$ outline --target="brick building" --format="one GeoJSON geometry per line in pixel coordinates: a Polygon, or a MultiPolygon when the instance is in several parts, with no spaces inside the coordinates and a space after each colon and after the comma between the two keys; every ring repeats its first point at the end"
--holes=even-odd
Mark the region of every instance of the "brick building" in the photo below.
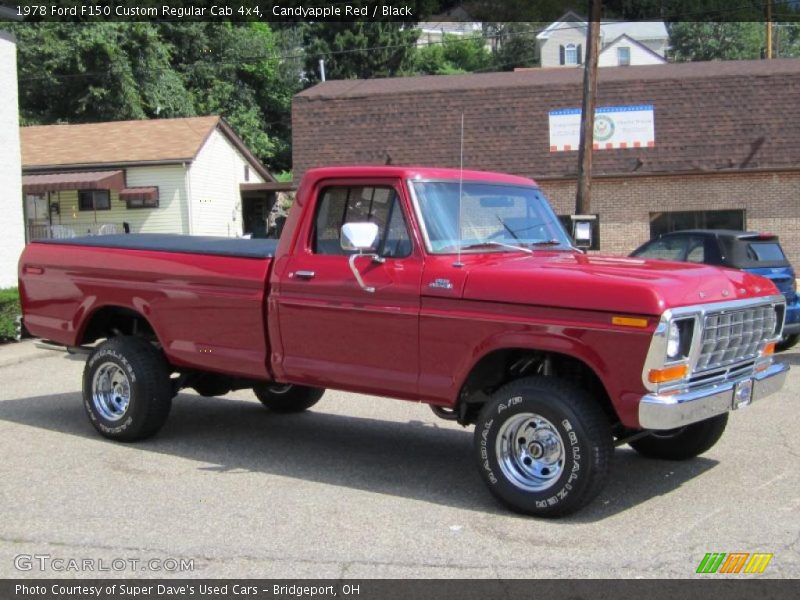
{"type": "MultiPolygon", "coordinates": [[[[595,151],[592,212],[599,214],[601,251],[626,254],[655,233],[692,227],[739,227],[778,233],[792,262],[800,267],[800,60],[786,59],[767,61],[710,62],[609,68],[599,71],[598,106],[652,105],[655,145],[595,151]]],[[[550,150],[549,112],[581,106],[582,70],[546,69],[519,72],[324,82],[295,96],[293,104],[293,143],[295,179],[312,166],[344,164],[413,164],[458,167],[461,113],[465,118],[464,168],[502,171],[536,178],[560,215],[574,212],[578,152],[550,150]]]]}

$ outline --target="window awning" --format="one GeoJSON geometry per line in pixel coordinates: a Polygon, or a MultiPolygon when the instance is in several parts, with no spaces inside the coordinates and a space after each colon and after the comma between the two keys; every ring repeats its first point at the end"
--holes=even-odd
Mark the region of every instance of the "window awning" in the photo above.
{"type": "Polygon", "coordinates": [[[122,170],[100,171],[64,172],[30,175],[24,175],[22,179],[23,192],[30,194],[38,194],[55,191],[78,190],[122,190],[124,186],[124,174],[122,170]]]}
{"type": "Polygon", "coordinates": [[[120,191],[119,196],[120,200],[125,201],[154,201],[158,200],[158,187],[153,186],[151,187],[135,187],[125,188],[120,191]]]}

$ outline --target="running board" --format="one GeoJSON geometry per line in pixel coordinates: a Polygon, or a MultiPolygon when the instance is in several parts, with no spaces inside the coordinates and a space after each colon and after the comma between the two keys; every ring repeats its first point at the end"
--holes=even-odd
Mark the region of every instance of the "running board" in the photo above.
{"type": "Polygon", "coordinates": [[[41,349],[66,352],[70,354],[83,355],[89,355],[93,349],[80,346],[68,346],[46,341],[34,341],[34,346],[41,349]]]}

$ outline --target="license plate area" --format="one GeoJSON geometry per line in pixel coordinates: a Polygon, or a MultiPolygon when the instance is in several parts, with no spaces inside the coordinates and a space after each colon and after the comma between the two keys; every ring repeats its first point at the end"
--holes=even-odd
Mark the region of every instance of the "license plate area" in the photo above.
{"type": "Polygon", "coordinates": [[[749,405],[752,401],[753,389],[753,379],[747,379],[736,384],[734,391],[732,402],[732,411],[749,405]]]}

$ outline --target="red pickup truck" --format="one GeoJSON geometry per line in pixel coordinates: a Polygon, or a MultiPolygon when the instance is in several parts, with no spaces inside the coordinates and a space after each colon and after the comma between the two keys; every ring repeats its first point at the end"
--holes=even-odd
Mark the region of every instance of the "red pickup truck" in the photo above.
{"type": "Polygon", "coordinates": [[[781,389],[788,367],[772,361],[775,342],[781,338],[785,301],[770,281],[747,273],[702,265],[590,255],[575,249],[537,185],[531,179],[485,172],[388,166],[322,168],[309,171],[302,181],[280,240],[232,239],[166,235],[116,235],[33,242],[24,250],[18,268],[25,326],[33,334],[57,344],[90,352],[83,376],[83,403],[94,427],[107,438],[131,442],[155,434],[167,418],[173,397],[184,387],[210,397],[249,387],[267,408],[278,413],[306,410],[319,401],[326,387],[427,403],[439,417],[475,425],[473,458],[490,491],[511,509],[539,516],[559,516],[578,510],[598,494],[607,478],[614,446],[627,443],[644,456],[677,460],[691,458],[711,448],[724,432],[729,412],[781,389]]]}

